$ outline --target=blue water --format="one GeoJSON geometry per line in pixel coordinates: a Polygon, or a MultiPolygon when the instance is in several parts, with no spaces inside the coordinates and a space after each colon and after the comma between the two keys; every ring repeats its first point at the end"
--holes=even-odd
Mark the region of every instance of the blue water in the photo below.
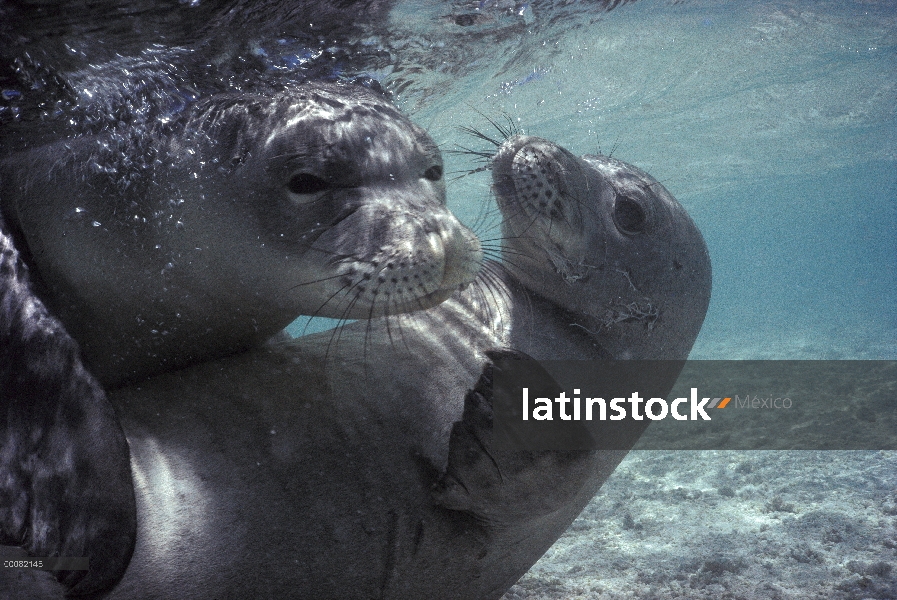
{"type": "MultiPolygon", "coordinates": [[[[643,168],[660,180],[689,211],[706,237],[713,264],[713,298],[693,358],[897,358],[897,125],[897,4],[866,2],[671,3],[647,0],[599,14],[583,5],[552,26],[533,2],[530,26],[519,29],[520,21],[497,22],[464,42],[418,15],[434,3],[400,3],[392,15],[397,28],[421,28],[433,54],[396,101],[432,133],[444,151],[477,144],[458,127],[491,128],[487,120],[509,117],[526,133],[549,138],[578,153],[602,151],[643,168]],[[501,39],[500,28],[519,28],[507,39],[501,39]]],[[[448,187],[450,207],[471,225],[489,200],[488,173],[461,178],[448,187]]],[[[476,167],[464,157],[446,155],[447,173],[476,167]]],[[[400,80],[412,66],[400,64],[385,81],[400,80]]],[[[496,232],[478,223],[484,238],[496,232]]]]}

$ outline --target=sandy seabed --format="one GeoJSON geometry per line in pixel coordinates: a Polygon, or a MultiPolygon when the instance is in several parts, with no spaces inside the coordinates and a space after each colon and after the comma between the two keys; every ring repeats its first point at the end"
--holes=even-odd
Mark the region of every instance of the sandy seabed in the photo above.
{"type": "MultiPolygon", "coordinates": [[[[809,599],[842,600],[897,600],[897,451],[802,451],[639,450],[630,453],[569,529],[534,567],[505,594],[502,600],[611,600],[634,599],[792,600],[809,599]]],[[[786,356],[811,359],[830,358],[811,349],[830,345],[792,338],[787,345],[779,344],[765,355],[754,349],[741,356],[731,347],[696,345],[698,357],[767,358],[786,356]]],[[[852,347],[840,353],[849,358],[869,358],[852,347]]],[[[893,359],[894,346],[879,348],[878,357],[893,359]]]]}
{"type": "Polygon", "coordinates": [[[628,456],[562,538],[505,596],[502,600],[593,599],[771,599],[892,600],[897,598],[897,451],[634,451],[628,456]]]}

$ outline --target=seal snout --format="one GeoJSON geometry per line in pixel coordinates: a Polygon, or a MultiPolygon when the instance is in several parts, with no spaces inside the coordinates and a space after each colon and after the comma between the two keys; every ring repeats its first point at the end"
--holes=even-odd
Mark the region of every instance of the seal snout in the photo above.
{"type": "Polygon", "coordinates": [[[436,305],[475,279],[482,261],[482,251],[477,237],[443,207],[424,212],[377,203],[372,203],[359,207],[320,237],[315,244],[315,248],[331,257],[327,271],[320,276],[321,284],[330,298],[326,309],[318,314],[333,313],[343,318],[368,318],[425,309],[436,305]]]}
{"type": "Polygon", "coordinates": [[[493,159],[493,190],[504,217],[503,232],[507,247],[517,255],[516,263],[537,272],[549,264],[565,276],[565,281],[579,280],[585,277],[579,264],[585,251],[583,244],[585,229],[593,211],[593,191],[588,174],[589,169],[581,160],[557,144],[541,138],[517,135],[508,139],[493,159]]]}
{"type": "Polygon", "coordinates": [[[517,135],[506,140],[493,160],[493,188],[500,206],[507,216],[514,214],[509,208],[515,205],[532,220],[542,219],[554,222],[569,222],[576,207],[572,205],[583,200],[571,192],[585,187],[585,177],[577,158],[557,144],[541,138],[517,135]]]}

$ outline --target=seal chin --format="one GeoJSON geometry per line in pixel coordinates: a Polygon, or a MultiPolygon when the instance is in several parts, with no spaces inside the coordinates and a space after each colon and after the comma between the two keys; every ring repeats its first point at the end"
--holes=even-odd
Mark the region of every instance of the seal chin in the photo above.
{"type": "Polygon", "coordinates": [[[476,280],[482,266],[483,256],[480,240],[474,235],[465,229],[457,227],[456,231],[450,232],[451,240],[440,239],[445,258],[442,279],[437,289],[415,300],[413,306],[402,306],[400,310],[393,309],[392,314],[399,312],[408,312],[419,309],[427,309],[442,303],[457,291],[463,291],[476,280]]]}

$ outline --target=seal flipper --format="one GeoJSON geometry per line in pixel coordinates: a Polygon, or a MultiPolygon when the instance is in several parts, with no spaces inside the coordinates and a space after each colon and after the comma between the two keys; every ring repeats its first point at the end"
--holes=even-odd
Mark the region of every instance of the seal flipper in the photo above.
{"type": "Polygon", "coordinates": [[[107,589],[122,576],[130,560],[136,537],[136,508],[127,441],[117,417],[102,388],[82,364],[76,343],[32,291],[26,269],[0,216],[0,543],[21,545],[33,556],[90,557],[90,571],[55,571],[67,594],[83,595],[107,589]]]}
{"type": "Polygon", "coordinates": [[[454,424],[451,431],[448,463],[445,471],[434,486],[432,493],[438,504],[448,509],[469,512],[479,520],[498,525],[510,525],[520,521],[527,521],[563,508],[592,477],[594,451],[529,451],[502,449],[493,444],[493,372],[497,368],[493,362],[502,359],[533,360],[524,353],[507,349],[497,349],[485,352],[489,359],[473,389],[466,393],[462,420],[454,424]]]}

